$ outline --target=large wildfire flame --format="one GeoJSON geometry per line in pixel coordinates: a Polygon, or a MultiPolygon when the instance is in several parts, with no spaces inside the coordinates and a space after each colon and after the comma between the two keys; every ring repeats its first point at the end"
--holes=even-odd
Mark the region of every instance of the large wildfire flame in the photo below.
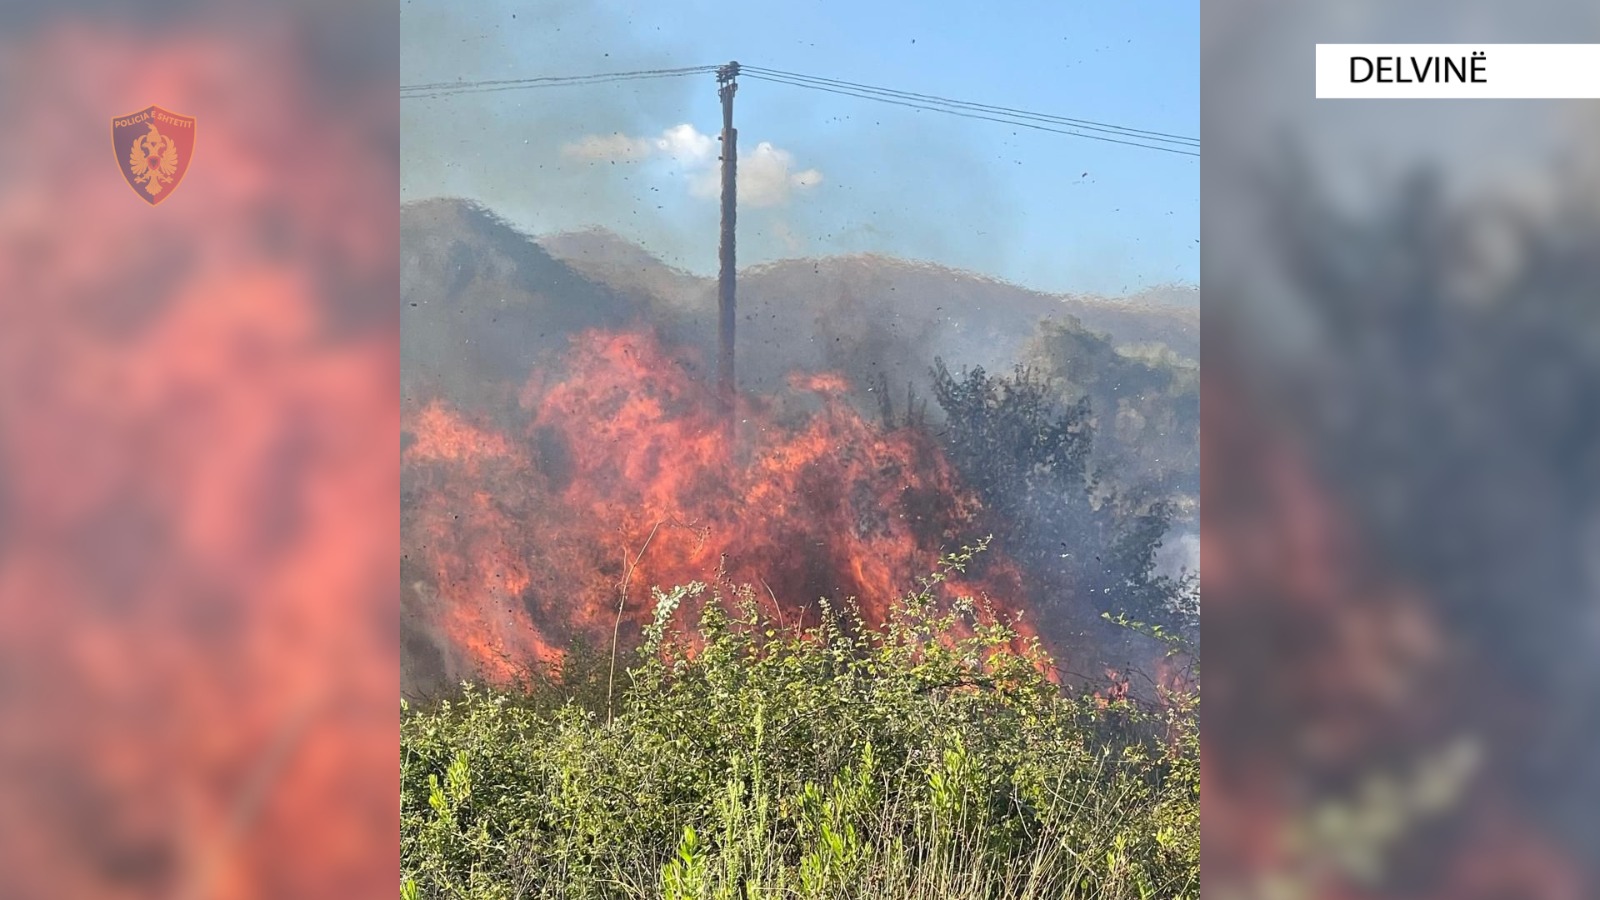
{"type": "MultiPolygon", "coordinates": [[[[621,615],[630,624],[649,617],[651,588],[714,580],[754,587],[781,620],[800,622],[822,598],[856,601],[867,620],[882,620],[894,600],[935,568],[938,555],[981,537],[981,509],[925,434],[912,428],[887,431],[866,422],[843,401],[844,382],[828,374],[794,379],[795,395],[814,398],[815,411],[782,410],[785,402],[742,398],[731,432],[710,387],[647,332],[589,332],[576,338],[560,378],[537,372],[520,394],[524,418],[517,433],[502,432],[433,401],[407,418],[413,440],[403,454],[408,561],[437,597],[434,621],[471,674],[503,681],[556,658],[572,639],[609,640],[621,615]]],[[[950,585],[963,594],[988,597],[1002,615],[1018,612],[1023,589],[1015,566],[991,551],[979,578],[950,585]]]]}

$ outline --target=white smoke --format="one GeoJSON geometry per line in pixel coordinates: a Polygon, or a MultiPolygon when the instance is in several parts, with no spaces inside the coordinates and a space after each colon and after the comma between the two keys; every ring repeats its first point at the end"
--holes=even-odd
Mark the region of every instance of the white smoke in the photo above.
{"type": "Polygon", "coordinates": [[[822,182],[822,174],[816,169],[794,171],[794,160],[792,154],[767,142],[760,142],[750,155],[741,154],[738,171],[739,179],[738,191],[740,202],[756,207],[772,207],[788,205],[792,191],[809,189],[822,182]]]}
{"type": "Polygon", "coordinates": [[[561,152],[570,158],[594,162],[606,161],[627,162],[638,162],[650,157],[656,149],[655,143],[647,139],[630,137],[620,133],[609,135],[590,135],[564,146],[561,152]]]}
{"type": "MultiPolygon", "coordinates": [[[[712,201],[720,196],[720,184],[718,140],[688,124],[681,124],[663,131],[658,137],[636,137],[623,134],[589,135],[563,146],[562,153],[569,158],[595,163],[639,163],[654,159],[672,161],[686,180],[691,196],[712,201]]],[[[813,188],[824,180],[818,168],[798,169],[793,154],[768,142],[759,142],[753,151],[739,154],[738,193],[740,204],[758,209],[787,206],[795,193],[813,188]]]]}
{"type": "Polygon", "coordinates": [[[1162,546],[1157,550],[1156,561],[1157,573],[1170,577],[1177,578],[1187,574],[1199,574],[1201,559],[1199,534],[1185,527],[1174,529],[1164,536],[1162,546]]]}

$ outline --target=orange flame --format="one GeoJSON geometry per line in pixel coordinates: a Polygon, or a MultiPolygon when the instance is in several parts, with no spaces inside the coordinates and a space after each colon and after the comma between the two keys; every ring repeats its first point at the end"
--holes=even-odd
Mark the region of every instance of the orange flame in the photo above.
{"type": "MultiPolygon", "coordinates": [[[[823,409],[798,417],[779,409],[783,401],[740,400],[736,437],[731,442],[711,389],[647,332],[591,332],[574,339],[564,380],[535,376],[522,390],[519,433],[501,432],[433,403],[408,418],[415,437],[402,461],[416,497],[409,505],[405,539],[439,596],[438,627],[484,679],[504,680],[530,664],[553,661],[575,636],[607,642],[621,617],[632,633],[649,615],[650,588],[718,580],[755,587],[786,622],[803,621],[822,598],[856,601],[869,622],[884,620],[893,601],[935,567],[939,555],[981,536],[978,504],[926,436],[911,430],[886,432],[868,423],[839,400],[848,385],[836,375],[811,376],[794,384],[823,396],[823,409]]],[[[1003,613],[1015,612],[1023,592],[1017,568],[998,553],[982,561],[982,575],[952,584],[961,593],[994,597],[1003,613]]]]}

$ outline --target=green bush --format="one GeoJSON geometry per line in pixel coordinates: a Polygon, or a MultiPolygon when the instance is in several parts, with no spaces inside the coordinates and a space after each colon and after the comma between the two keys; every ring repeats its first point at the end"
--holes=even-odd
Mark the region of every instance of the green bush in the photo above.
{"type": "MultiPolygon", "coordinates": [[[[657,614],[620,698],[552,699],[565,689],[561,678],[514,693],[467,688],[453,700],[403,710],[401,771],[403,898],[649,898],[655,900],[778,898],[1177,898],[1198,896],[1198,698],[1178,697],[1159,710],[1065,694],[1045,676],[1050,664],[1040,649],[970,599],[946,599],[942,573],[899,602],[887,623],[871,627],[849,609],[825,609],[820,625],[782,628],[763,615],[750,592],[721,593],[695,583],[657,595],[657,614]]],[[[945,571],[964,567],[974,551],[948,558],[945,571]]]]}

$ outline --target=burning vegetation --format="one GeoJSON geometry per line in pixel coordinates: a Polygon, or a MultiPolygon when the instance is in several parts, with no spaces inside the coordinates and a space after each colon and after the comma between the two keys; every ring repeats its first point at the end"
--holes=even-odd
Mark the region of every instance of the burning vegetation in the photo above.
{"type": "MultiPolygon", "coordinates": [[[[839,380],[822,376],[796,379],[797,391],[815,399],[815,409],[796,410],[771,400],[742,397],[732,432],[717,411],[714,389],[672,357],[649,332],[590,332],[575,337],[559,379],[537,374],[520,391],[521,427],[508,433],[433,401],[418,410],[407,429],[405,531],[408,575],[434,590],[456,672],[503,682],[525,675],[531,666],[556,662],[575,639],[604,640],[622,624],[631,637],[650,619],[650,589],[703,581],[760,586],[773,615],[789,623],[813,621],[821,598],[855,599],[869,620],[884,621],[888,606],[919,573],[931,572],[940,552],[981,536],[981,507],[925,432],[876,428],[842,401],[839,380]]],[[[1020,573],[1007,559],[986,559],[980,576],[958,583],[967,592],[990,597],[1011,614],[1022,591],[1020,573]]]]}
{"type": "MultiPolygon", "coordinates": [[[[407,208],[402,224],[402,687],[416,703],[402,719],[402,896],[837,897],[868,891],[886,897],[1197,896],[1199,750],[1195,692],[1166,644],[1101,621],[1106,612],[1190,626],[1178,605],[1193,583],[1158,573],[1155,553],[1172,519],[1182,467],[1136,463],[1137,482],[1109,472],[1093,436],[1163,429],[1178,413],[1188,371],[1126,357],[1073,322],[1007,338],[1042,364],[998,377],[976,366],[954,372],[939,358],[941,318],[913,306],[856,328],[834,314],[838,298],[778,290],[791,331],[781,343],[751,327],[739,366],[747,386],[729,401],[705,366],[710,307],[615,289],[582,276],[481,209],[437,200],[407,208]],[[924,373],[891,398],[888,375],[920,356],[924,373]],[[1138,662],[1155,674],[1136,685],[1122,670],[1138,662]]],[[[741,309],[754,319],[779,320],[759,300],[741,309]]]]}
{"type": "MultiPolygon", "coordinates": [[[[1166,621],[1192,584],[1156,573],[1155,554],[1173,516],[1170,492],[1130,490],[1102,476],[1093,456],[1097,425],[1113,431],[1117,420],[1092,415],[1094,388],[1080,357],[1098,352],[1121,380],[1155,368],[1116,355],[1105,342],[1069,323],[1036,334],[1032,346],[1040,360],[1073,363],[998,378],[978,369],[954,373],[930,355],[925,380],[911,385],[898,411],[883,378],[863,383],[876,357],[911,355],[888,326],[850,345],[819,316],[820,335],[794,335],[797,342],[826,340],[825,369],[797,364],[776,384],[771,370],[800,357],[758,347],[741,367],[768,390],[740,393],[730,422],[723,414],[701,348],[685,336],[687,316],[582,277],[485,211],[464,204],[434,201],[409,208],[402,226],[405,332],[402,503],[405,688],[416,697],[468,679],[507,684],[560,661],[574,645],[631,647],[650,615],[650,591],[695,582],[751,586],[778,622],[812,625],[823,601],[853,604],[873,623],[945,553],[993,534],[995,544],[956,584],[1087,673],[1155,661],[1161,652],[1099,621],[1106,611],[1166,621]],[[1066,393],[1050,373],[1069,373],[1079,392],[1066,393]]],[[[906,329],[923,343],[931,330],[926,323],[906,329]]]]}

